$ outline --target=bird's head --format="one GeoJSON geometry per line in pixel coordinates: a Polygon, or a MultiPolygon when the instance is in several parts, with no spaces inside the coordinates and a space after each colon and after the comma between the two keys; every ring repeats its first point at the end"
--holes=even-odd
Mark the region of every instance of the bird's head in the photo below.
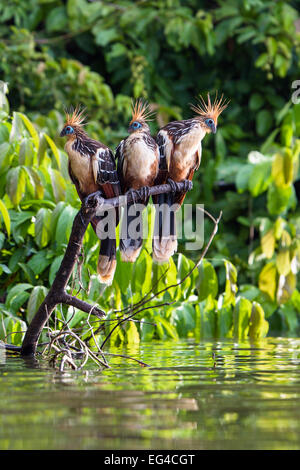
{"type": "Polygon", "coordinates": [[[217,128],[217,124],[218,118],[222,111],[228,106],[229,102],[223,101],[223,94],[219,100],[216,94],[213,104],[211,101],[209,93],[208,96],[208,100],[207,105],[202,96],[199,97],[199,103],[196,105],[191,105],[191,109],[196,112],[197,116],[206,132],[209,133],[211,132],[216,133],[217,128]]]}
{"type": "Polygon", "coordinates": [[[149,110],[149,106],[147,102],[143,102],[140,98],[134,103],[132,103],[132,119],[129,124],[128,132],[131,133],[140,131],[149,132],[150,134],[150,129],[147,123],[153,115],[152,111],[149,110]]]}
{"type": "Polygon", "coordinates": [[[77,105],[75,109],[71,108],[69,111],[65,111],[66,117],[66,121],[64,126],[60,134],[61,138],[65,136],[69,139],[75,139],[77,135],[83,132],[82,129],[84,122],[85,118],[84,113],[84,109],[79,109],[81,108],[77,105]]]}

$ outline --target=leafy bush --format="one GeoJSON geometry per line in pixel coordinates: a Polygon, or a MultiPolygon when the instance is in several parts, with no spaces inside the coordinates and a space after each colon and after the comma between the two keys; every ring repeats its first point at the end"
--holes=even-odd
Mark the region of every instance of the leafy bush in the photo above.
{"type": "MultiPolygon", "coordinates": [[[[67,158],[58,135],[63,121],[63,106],[79,103],[86,105],[89,115],[88,132],[114,148],[124,136],[129,116],[131,97],[146,96],[157,113],[157,120],[151,124],[153,132],[170,120],[191,116],[188,106],[199,92],[219,90],[232,101],[221,119],[217,135],[205,138],[201,167],[194,179],[194,190],[186,197],[189,203],[205,202],[205,208],[215,215],[223,210],[223,217],[208,258],[180,288],[171,289],[158,299],[161,303],[176,301],[173,305],[141,312],[142,323],[130,322],[111,337],[111,341],[117,341],[172,337],[249,336],[254,338],[267,334],[266,318],[274,330],[295,333],[299,325],[300,300],[298,275],[300,259],[299,236],[299,147],[300,105],[291,104],[291,83],[299,77],[300,38],[296,26],[298,15],[295,1],[219,0],[215,2],[193,0],[93,2],[86,0],[15,0],[0,5],[1,88],[0,93],[0,209],[2,221],[0,237],[1,259],[0,263],[1,337],[12,332],[11,340],[17,343],[54,277],[63,255],[74,216],[79,207],[78,196],[67,175],[67,158]],[[7,101],[6,81],[10,90],[7,101]]],[[[113,310],[125,308],[145,295],[162,273],[161,268],[152,265],[150,239],[146,243],[138,262],[133,268],[119,261],[114,284],[106,290],[99,284],[95,270],[99,242],[89,227],[84,240],[84,257],[74,276],[72,287],[83,298],[97,302],[114,317],[113,310]]],[[[198,253],[186,252],[182,242],[164,280],[158,283],[158,289],[183,277],[198,257],[198,253]]],[[[84,314],[64,307],[56,311],[56,320],[70,319],[70,326],[87,328],[84,314]]],[[[208,238],[212,226],[206,219],[205,232],[208,238]]],[[[106,333],[113,327],[107,321],[106,333]]]]}

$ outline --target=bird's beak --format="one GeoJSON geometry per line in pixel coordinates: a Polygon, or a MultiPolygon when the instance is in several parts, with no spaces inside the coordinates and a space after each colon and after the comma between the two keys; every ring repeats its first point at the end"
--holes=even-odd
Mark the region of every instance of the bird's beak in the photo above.
{"type": "Polygon", "coordinates": [[[66,134],[65,129],[63,129],[60,134],[60,137],[64,137],[66,134]]]}
{"type": "Polygon", "coordinates": [[[214,122],[211,126],[212,132],[213,133],[215,134],[217,130],[217,128],[214,122]]]}

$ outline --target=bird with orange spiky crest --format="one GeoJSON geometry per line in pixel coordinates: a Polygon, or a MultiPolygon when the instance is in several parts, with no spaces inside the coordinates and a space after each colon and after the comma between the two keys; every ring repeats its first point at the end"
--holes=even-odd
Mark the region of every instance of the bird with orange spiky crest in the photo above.
{"type": "Polygon", "coordinates": [[[134,190],[138,190],[143,187],[145,188],[145,193],[143,201],[142,209],[136,206],[137,201],[128,204],[125,208],[125,214],[122,222],[120,242],[121,261],[134,262],[139,255],[142,245],[142,211],[148,203],[149,199],[146,188],[153,186],[158,173],[159,163],[159,149],[155,140],[151,135],[148,122],[154,114],[149,109],[148,103],[139,99],[134,103],[132,103],[132,118],[129,124],[128,133],[130,135],[121,141],[116,151],[116,157],[118,160],[118,171],[119,179],[121,184],[122,194],[134,190]],[[130,225],[132,229],[130,232],[130,225]]]}
{"type": "MultiPolygon", "coordinates": [[[[170,258],[177,250],[177,241],[175,221],[175,211],[182,205],[187,191],[180,192],[176,192],[176,183],[186,181],[186,183],[191,182],[195,171],[199,168],[201,160],[202,141],[206,134],[211,132],[216,134],[218,117],[224,109],[228,106],[228,102],[223,101],[223,94],[219,100],[216,92],[215,100],[212,102],[208,93],[207,98],[207,104],[201,95],[197,105],[191,105],[191,108],[196,114],[192,119],[170,122],[159,131],[156,138],[160,151],[160,157],[159,174],[155,184],[161,184],[169,182],[174,189],[172,193],[163,194],[153,197],[154,204],[156,205],[156,212],[154,233],[152,243],[154,261],[160,263],[168,262],[170,258]]],[[[190,189],[188,183],[185,189],[190,189]]]]}
{"type": "MultiPolygon", "coordinates": [[[[101,142],[91,139],[83,129],[85,118],[84,111],[77,107],[66,113],[66,121],[60,135],[67,138],[65,146],[69,161],[68,165],[69,173],[71,180],[75,185],[78,195],[82,201],[90,195],[100,190],[105,199],[121,195],[121,190],[116,167],[115,159],[111,150],[101,142]]],[[[102,214],[94,217],[91,222],[92,226],[101,242],[97,270],[101,282],[110,285],[113,279],[116,267],[116,242],[115,229],[119,221],[118,216],[118,209],[110,209],[102,214]],[[111,231],[109,236],[104,234],[104,220],[111,221],[111,231]]]]}

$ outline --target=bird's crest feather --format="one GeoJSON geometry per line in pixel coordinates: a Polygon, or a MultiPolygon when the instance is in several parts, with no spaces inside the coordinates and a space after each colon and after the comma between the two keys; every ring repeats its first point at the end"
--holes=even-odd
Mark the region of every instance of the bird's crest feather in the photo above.
{"type": "Polygon", "coordinates": [[[207,95],[207,104],[204,99],[200,94],[199,99],[199,103],[196,105],[191,104],[191,109],[197,114],[206,118],[213,118],[216,123],[218,118],[218,117],[224,110],[228,105],[230,101],[223,100],[223,93],[219,100],[217,92],[212,104],[209,93],[207,95]]]}
{"type": "Polygon", "coordinates": [[[85,125],[84,122],[86,117],[85,112],[85,108],[80,108],[82,107],[78,104],[75,108],[71,107],[70,108],[65,110],[66,120],[66,125],[81,127],[85,125]]]}
{"type": "Polygon", "coordinates": [[[136,121],[142,122],[151,121],[153,117],[153,113],[149,108],[149,104],[141,99],[137,99],[134,104],[133,100],[132,103],[132,119],[129,124],[131,124],[136,121]]]}

